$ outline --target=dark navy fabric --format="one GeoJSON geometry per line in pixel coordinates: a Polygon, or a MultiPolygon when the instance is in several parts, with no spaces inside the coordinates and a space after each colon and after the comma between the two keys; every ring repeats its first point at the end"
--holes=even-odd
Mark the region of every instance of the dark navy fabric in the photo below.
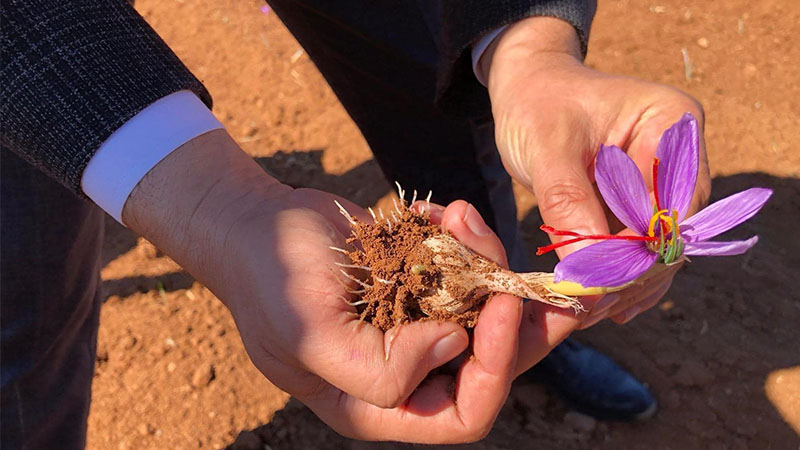
{"type": "Polygon", "coordinates": [[[4,147],[0,152],[0,327],[2,338],[0,361],[2,385],[0,402],[2,449],[83,448],[95,359],[100,300],[98,289],[104,214],[93,204],[81,199],[4,147]]]}

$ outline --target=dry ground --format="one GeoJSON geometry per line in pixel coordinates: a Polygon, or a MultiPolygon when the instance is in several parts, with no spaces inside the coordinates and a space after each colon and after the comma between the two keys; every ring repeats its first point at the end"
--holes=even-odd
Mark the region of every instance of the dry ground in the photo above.
{"type": "MultiPolygon", "coordinates": [[[[660,414],[645,424],[598,423],[570,413],[542,386],[519,379],[489,438],[466,448],[487,449],[518,448],[527,441],[539,448],[713,448],[797,448],[800,429],[800,280],[800,240],[796,236],[800,215],[800,107],[799,60],[800,10],[794,0],[730,0],[721,2],[602,0],[594,26],[588,64],[600,69],[662,82],[687,90],[707,107],[707,139],[716,199],[751,185],[772,187],[776,194],[758,217],[726,236],[734,239],[758,233],[763,239],[747,256],[695,262],[681,273],[662,305],[627,325],[602,324],[574,336],[608,353],[649,384],[662,403],[660,414]],[[682,48],[691,62],[691,74],[686,71],[682,48]]],[[[230,316],[212,294],[146,242],[109,221],[103,286],[109,297],[102,310],[98,362],[89,427],[89,449],[190,448],[221,448],[232,444],[238,436],[275,449],[334,448],[407,448],[403,445],[362,443],[340,438],[303,407],[260,376],[247,359],[230,316]]],[[[367,206],[388,201],[389,190],[363,139],[317,71],[274,14],[265,15],[258,0],[202,2],[137,0],[137,8],[214,94],[217,115],[246,150],[288,183],[327,189],[367,206]]],[[[531,248],[542,240],[534,197],[519,193],[520,216],[531,248]]]]}

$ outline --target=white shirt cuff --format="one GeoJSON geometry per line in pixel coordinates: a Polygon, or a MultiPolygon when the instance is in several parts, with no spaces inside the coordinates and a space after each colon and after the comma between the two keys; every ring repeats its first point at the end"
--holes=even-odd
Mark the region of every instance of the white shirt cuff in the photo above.
{"type": "Polygon", "coordinates": [[[112,134],[92,157],[82,175],[81,185],[83,192],[105,211],[124,225],[121,215],[124,205],[132,191],[141,179],[166,156],[190,140],[211,130],[224,128],[202,101],[191,91],[179,91],[158,100],[131,118],[112,134]]]}
{"type": "Polygon", "coordinates": [[[478,65],[481,58],[486,50],[491,44],[496,37],[506,29],[509,25],[504,25],[492,31],[479,40],[473,47],[471,52],[473,72],[478,80],[482,85],[487,86],[488,81],[478,74],[478,65]]]}

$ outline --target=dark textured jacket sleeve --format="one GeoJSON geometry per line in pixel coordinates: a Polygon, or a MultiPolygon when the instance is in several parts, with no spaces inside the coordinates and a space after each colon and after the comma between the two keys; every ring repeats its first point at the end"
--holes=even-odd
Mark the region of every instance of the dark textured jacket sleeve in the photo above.
{"type": "Polygon", "coordinates": [[[159,37],[125,0],[4,0],[0,9],[0,142],[81,196],[80,182],[83,170],[99,146],[118,128],[141,110],[160,98],[181,90],[191,90],[210,106],[211,100],[207,91],[159,37]]]}
{"type": "Polygon", "coordinates": [[[442,46],[437,83],[437,103],[446,113],[459,118],[476,118],[490,115],[488,96],[486,89],[479,83],[473,74],[471,56],[471,48],[484,34],[503,26],[531,16],[549,16],[563,19],[574,26],[578,34],[584,56],[586,51],[591,23],[596,9],[596,0],[443,0],[442,46]]]}

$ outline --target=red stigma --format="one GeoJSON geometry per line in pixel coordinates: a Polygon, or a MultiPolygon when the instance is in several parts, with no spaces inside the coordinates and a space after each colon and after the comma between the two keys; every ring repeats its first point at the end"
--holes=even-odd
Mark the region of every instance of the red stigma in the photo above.
{"type": "MultiPolygon", "coordinates": [[[[660,203],[658,187],[658,173],[659,159],[656,157],[654,157],[653,168],[652,170],[653,174],[653,189],[656,207],[657,212],[662,210],[660,203]]],[[[666,230],[665,228],[663,219],[658,221],[659,223],[662,236],[666,234],[666,230]]]]}
{"type": "MultiPolygon", "coordinates": [[[[657,219],[661,233],[660,237],[652,236],[611,235],[581,235],[577,233],[569,231],[557,230],[550,226],[542,225],[540,229],[551,235],[558,236],[569,236],[573,239],[568,239],[560,242],[538,248],[536,254],[541,255],[549,252],[561,247],[585,240],[622,240],[652,242],[659,242],[666,234],[665,221],[663,217],[658,216],[657,219]]],[[[653,184],[653,190],[657,214],[662,210],[659,198],[658,181],[658,167],[660,162],[658,158],[654,158],[652,170],[653,184]]]]}
{"type": "Polygon", "coordinates": [[[537,248],[536,255],[541,255],[549,252],[561,247],[575,243],[584,240],[622,240],[637,241],[654,242],[659,239],[655,237],[645,236],[615,235],[581,235],[577,233],[569,231],[557,230],[550,226],[542,225],[540,229],[551,235],[560,236],[571,236],[574,238],[549,245],[537,248]]]}
{"type": "Polygon", "coordinates": [[[658,158],[654,158],[653,166],[652,170],[653,182],[653,189],[655,200],[656,207],[659,211],[662,209],[660,204],[658,192],[658,170],[659,160],[658,158]]]}

